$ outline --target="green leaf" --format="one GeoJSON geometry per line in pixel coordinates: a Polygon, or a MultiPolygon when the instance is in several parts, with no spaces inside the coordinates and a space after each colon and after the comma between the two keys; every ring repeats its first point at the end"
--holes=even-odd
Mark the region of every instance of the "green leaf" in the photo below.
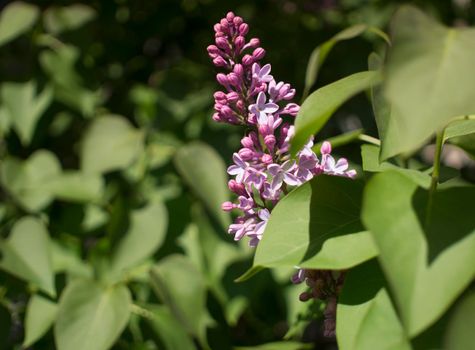
{"type": "Polygon", "coordinates": [[[349,271],[345,279],[343,290],[338,302],[337,313],[337,327],[336,331],[339,349],[344,350],[372,349],[385,350],[411,350],[411,346],[398,317],[384,284],[384,277],[376,261],[372,260],[349,271]]]}
{"type": "Polygon", "coordinates": [[[54,277],[52,267],[48,233],[42,222],[38,219],[33,217],[24,217],[15,223],[9,236],[6,240],[0,242],[0,247],[2,254],[0,262],[0,268],[8,272],[37,286],[50,295],[55,297],[54,277]]]}
{"type": "Polygon", "coordinates": [[[76,29],[90,21],[96,16],[96,12],[91,7],[80,4],[73,4],[73,5],[62,7],[49,7],[44,13],[44,21],[46,30],[54,35],[62,32],[76,29]]]}
{"type": "Polygon", "coordinates": [[[56,179],[47,186],[51,192],[55,197],[66,201],[81,202],[98,202],[102,198],[104,183],[103,178],[97,174],[87,174],[76,171],[68,171],[63,173],[56,179]]]}
{"type": "Polygon", "coordinates": [[[39,11],[37,7],[31,4],[26,3],[19,1],[8,4],[5,8],[2,9],[0,16],[0,46],[14,39],[29,30],[35,23],[39,15],[39,11]]]}
{"type": "Polygon", "coordinates": [[[260,345],[256,346],[243,346],[235,347],[234,350],[297,350],[312,349],[314,345],[310,344],[305,344],[293,341],[281,341],[279,342],[274,342],[260,345]]]}
{"type": "Polygon", "coordinates": [[[184,350],[195,350],[196,348],[192,340],[183,327],[174,317],[165,306],[159,305],[150,305],[146,308],[151,311],[154,315],[153,319],[146,319],[154,331],[157,333],[167,350],[173,350],[177,349],[184,350]]]}
{"type": "Polygon", "coordinates": [[[151,270],[152,285],[158,297],[169,307],[173,314],[180,322],[184,326],[186,330],[200,339],[204,339],[205,329],[206,288],[204,279],[199,270],[185,257],[181,255],[169,255],[154,266],[151,270]]]}
{"type": "Polygon", "coordinates": [[[94,120],[85,134],[82,142],[80,154],[81,160],[81,166],[84,171],[90,173],[102,173],[127,168],[139,155],[143,149],[143,133],[133,127],[128,120],[123,117],[115,115],[107,115],[94,120]]]}
{"type": "Polygon", "coordinates": [[[475,323],[475,293],[473,292],[462,299],[462,300],[457,306],[449,322],[447,332],[445,336],[445,348],[452,350],[475,350],[475,344],[473,340],[473,326],[475,323]]]}
{"type": "Polygon", "coordinates": [[[373,71],[366,71],[353,74],[321,88],[312,93],[303,103],[297,116],[295,122],[295,135],[292,141],[292,153],[294,154],[301,149],[308,140],[310,136],[318,132],[325,124],[334,112],[347,100],[358,93],[367,89],[373,85],[378,83],[381,77],[379,72],[373,71]]]}
{"type": "Polygon", "coordinates": [[[93,274],[92,266],[81,260],[80,256],[80,252],[79,248],[67,247],[54,240],[50,240],[50,247],[52,262],[52,268],[55,273],[60,273],[64,272],[73,277],[92,278],[93,274]]]}
{"type": "Polygon", "coordinates": [[[379,258],[399,310],[405,329],[411,337],[417,335],[433,323],[444,313],[454,300],[475,277],[475,227],[472,220],[475,215],[475,206],[469,204],[475,196],[475,187],[454,187],[441,190],[429,197],[427,192],[417,187],[417,184],[401,174],[393,171],[387,171],[376,175],[371,179],[365,190],[362,216],[365,224],[371,232],[380,253],[379,258]]]}
{"type": "Polygon", "coordinates": [[[382,172],[390,170],[396,171],[410,179],[411,179],[420,186],[427,189],[430,187],[431,179],[430,175],[424,172],[418,171],[418,170],[402,168],[398,166],[388,162],[384,161],[380,163],[379,160],[380,149],[378,146],[370,145],[361,145],[361,153],[363,165],[363,170],[371,172],[382,172]]]}
{"type": "Polygon", "coordinates": [[[56,343],[58,350],[105,350],[110,348],[121,334],[127,323],[130,315],[131,299],[130,293],[126,286],[118,285],[106,287],[90,280],[76,280],[65,287],[59,302],[59,308],[54,330],[56,343]]]}
{"type": "Polygon", "coordinates": [[[51,152],[43,150],[38,150],[28,160],[23,161],[13,158],[6,158],[1,167],[2,183],[6,189],[25,210],[32,212],[37,212],[50,203],[54,196],[48,188],[52,180],[56,179],[61,170],[59,162],[51,152]]]}
{"type": "Polygon", "coordinates": [[[112,267],[117,271],[133,267],[150,257],[161,245],[165,238],[168,221],[167,211],[165,206],[159,198],[154,198],[146,207],[132,212],[130,227],[126,235],[120,242],[115,252],[112,262],[112,267]]]}
{"type": "Polygon", "coordinates": [[[26,310],[25,325],[25,338],[23,342],[23,347],[27,348],[34,344],[38,340],[48,331],[53,324],[57,314],[57,304],[38,295],[33,295],[30,299],[26,310]]]}
{"type": "Polygon", "coordinates": [[[14,128],[18,134],[23,145],[27,146],[30,142],[33,136],[37,122],[51,102],[52,98],[52,89],[48,86],[36,97],[36,83],[32,81],[24,83],[4,83],[1,88],[1,97],[5,107],[5,111],[9,116],[14,128]]]}
{"type": "Polygon", "coordinates": [[[227,184],[226,167],[223,161],[216,151],[206,144],[199,142],[193,142],[180,148],[176,153],[174,160],[177,170],[186,182],[203,202],[207,208],[216,218],[223,228],[227,229],[230,222],[229,215],[221,209],[221,204],[229,198],[227,184]]]}
{"type": "Polygon", "coordinates": [[[376,256],[377,252],[369,233],[365,231],[359,219],[362,190],[362,184],[358,181],[333,176],[320,176],[296,189],[280,201],[273,210],[262,239],[257,248],[254,263],[254,268],[261,266],[269,267],[288,266],[296,266],[318,269],[344,269],[349,268],[376,256]]]}
{"type": "Polygon", "coordinates": [[[444,142],[453,138],[467,135],[475,133],[475,120],[471,119],[469,120],[458,120],[451,123],[450,123],[444,131],[444,142]]]}
{"type": "Polygon", "coordinates": [[[443,128],[455,117],[475,113],[475,100],[471,94],[475,87],[475,82],[471,77],[475,72],[473,63],[475,59],[475,29],[463,28],[448,28],[434,21],[416,8],[405,6],[396,13],[392,25],[392,33],[393,45],[389,51],[384,84],[385,96],[395,113],[391,114],[386,136],[392,138],[392,144],[386,151],[385,157],[415,150],[419,147],[437,131],[443,128]]]}
{"type": "Polygon", "coordinates": [[[303,99],[307,96],[311,88],[315,83],[317,79],[320,67],[322,66],[326,59],[326,58],[334,46],[336,44],[340,41],[348,40],[356,37],[365,32],[367,28],[367,26],[363,24],[358,24],[345,29],[334,36],[330,39],[315,48],[312,52],[308,62],[307,67],[305,79],[305,85],[303,95],[303,99]]]}

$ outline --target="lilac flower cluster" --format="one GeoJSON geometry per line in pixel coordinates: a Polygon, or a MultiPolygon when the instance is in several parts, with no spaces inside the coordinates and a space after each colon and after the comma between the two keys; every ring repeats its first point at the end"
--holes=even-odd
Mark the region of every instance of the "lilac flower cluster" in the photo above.
{"type": "Polygon", "coordinates": [[[313,139],[309,141],[297,155],[297,159],[291,159],[289,152],[290,141],[294,133],[294,128],[290,121],[297,115],[300,106],[290,101],[295,97],[295,91],[290,84],[276,81],[271,74],[271,65],[261,63],[266,51],[260,47],[260,40],[256,38],[246,39],[250,27],[241,18],[230,12],[214,26],[215,34],[215,44],[208,46],[207,50],[215,66],[224,70],[216,75],[217,81],[224,89],[214,94],[215,101],[213,118],[215,121],[244,126],[248,131],[241,141],[242,148],[232,156],[234,164],[228,168],[228,174],[235,177],[228,182],[229,189],[237,195],[237,202],[224,202],[222,207],[226,212],[237,208],[241,213],[230,226],[228,232],[233,235],[236,241],[246,237],[250,238],[249,245],[256,246],[261,239],[273,207],[293,187],[298,186],[320,174],[354,177],[357,172],[348,169],[348,161],[343,158],[336,161],[331,155],[331,146],[329,142],[323,142],[320,160],[312,149],[313,139]]]}

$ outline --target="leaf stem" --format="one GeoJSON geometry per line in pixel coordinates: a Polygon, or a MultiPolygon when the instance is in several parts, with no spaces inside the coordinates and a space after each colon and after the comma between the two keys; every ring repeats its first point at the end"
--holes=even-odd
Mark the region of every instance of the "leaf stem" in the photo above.
{"type": "Polygon", "coordinates": [[[374,145],[379,146],[381,145],[381,141],[378,139],[371,136],[364,134],[362,134],[358,136],[358,139],[361,141],[369,143],[374,145]]]}
{"type": "Polygon", "coordinates": [[[436,134],[436,141],[434,159],[433,167],[433,171],[431,175],[431,184],[429,190],[429,195],[428,202],[426,210],[426,228],[430,221],[434,195],[437,189],[440,173],[441,156],[442,152],[444,137],[444,133],[445,129],[443,129],[436,134]]]}
{"type": "Polygon", "coordinates": [[[156,317],[155,314],[148,310],[136,304],[131,304],[130,309],[131,307],[131,312],[137,315],[152,321],[155,321],[156,317]]]}

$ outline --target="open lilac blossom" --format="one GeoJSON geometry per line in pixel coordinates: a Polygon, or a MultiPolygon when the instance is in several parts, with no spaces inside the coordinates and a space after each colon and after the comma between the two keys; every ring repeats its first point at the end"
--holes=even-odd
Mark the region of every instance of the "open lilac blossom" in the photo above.
{"type": "Polygon", "coordinates": [[[208,53],[216,67],[220,70],[215,77],[223,90],[215,93],[214,113],[212,119],[217,122],[243,126],[247,132],[241,140],[242,148],[233,154],[233,163],[226,171],[233,177],[228,184],[229,189],[237,196],[234,202],[223,202],[222,209],[226,211],[237,211],[241,213],[227,231],[237,240],[248,237],[250,246],[256,246],[262,238],[273,208],[292,189],[323,173],[331,175],[354,177],[357,172],[348,169],[348,162],[343,158],[337,161],[331,155],[331,145],[327,141],[322,144],[322,156],[320,160],[312,149],[313,143],[311,139],[297,155],[296,159],[291,158],[289,152],[291,140],[295,132],[292,120],[298,113],[300,106],[292,101],[295,95],[295,89],[288,83],[275,80],[271,74],[272,66],[268,63],[261,63],[266,51],[260,46],[260,40],[256,38],[246,39],[250,27],[241,18],[230,12],[215,25],[215,43],[207,48],[208,53]]]}

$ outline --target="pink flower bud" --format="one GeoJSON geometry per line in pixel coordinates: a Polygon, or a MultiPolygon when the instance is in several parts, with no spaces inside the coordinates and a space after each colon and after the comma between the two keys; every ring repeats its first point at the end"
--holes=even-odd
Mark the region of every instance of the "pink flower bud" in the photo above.
{"type": "Polygon", "coordinates": [[[264,164],[269,165],[269,164],[273,163],[273,159],[271,155],[267,154],[263,154],[261,158],[261,160],[264,164]]]}
{"type": "Polygon", "coordinates": [[[221,108],[220,112],[223,116],[228,117],[232,117],[233,115],[233,111],[229,106],[225,105],[224,104],[221,108]]]}
{"type": "Polygon", "coordinates": [[[259,47],[260,43],[260,40],[257,38],[252,38],[251,40],[250,38],[249,45],[250,47],[255,48],[259,47]]]}
{"type": "Polygon", "coordinates": [[[216,23],[213,28],[214,28],[214,31],[217,32],[221,32],[221,25],[218,23],[216,23]]]}
{"type": "Polygon", "coordinates": [[[265,145],[267,146],[269,150],[273,150],[274,147],[276,143],[276,139],[274,135],[270,134],[272,135],[269,135],[265,136],[264,141],[265,145]]]}
{"type": "Polygon", "coordinates": [[[228,181],[228,188],[233,192],[239,195],[244,195],[246,192],[244,185],[237,182],[237,181],[233,179],[228,181]]]}
{"type": "Polygon", "coordinates": [[[234,17],[235,19],[235,15],[234,13],[230,11],[230,13],[229,11],[226,15],[226,19],[230,22],[233,22],[234,17]]]}
{"type": "Polygon", "coordinates": [[[254,63],[254,59],[252,55],[247,54],[243,56],[242,60],[242,64],[246,66],[250,66],[254,63]]]}
{"type": "Polygon", "coordinates": [[[237,92],[231,91],[233,92],[228,93],[226,96],[227,101],[232,102],[236,102],[239,98],[239,94],[237,92]]]}
{"type": "Polygon", "coordinates": [[[259,133],[260,134],[265,137],[271,133],[271,131],[268,125],[264,124],[263,125],[259,125],[258,129],[259,133]]]}
{"type": "Polygon", "coordinates": [[[324,141],[321,147],[321,154],[330,154],[332,151],[331,143],[327,141],[324,141]]]}
{"type": "Polygon", "coordinates": [[[227,78],[230,84],[236,87],[239,87],[241,83],[241,79],[233,72],[232,72],[227,75],[227,78]]]}
{"type": "Polygon", "coordinates": [[[236,102],[236,106],[240,111],[244,111],[246,108],[245,109],[245,104],[243,100],[239,100],[236,102]]]}
{"type": "Polygon", "coordinates": [[[251,138],[252,137],[246,136],[241,139],[241,143],[243,146],[244,147],[249,148],[253,148],[254,146],[254,144],[251,138]]]}
{"type": "Polygon", "coordinates": [[[264,49],[260,47],[259,47],[254,50],[252,55],[255,61],[261,60],[265,55],[265,53],[266,53],[264,49]]]}
{"type": "Polygon", "coordinates": [[[237,53],[240,53],[243,48],[245,44],[245,38],[242,36],[238,36],[234,41],[234,43],[236,50],[237,53]]]}
{"type": "Polygon", "coordinates": [[[228,42],[225,37],[219,37],[215,39],[216,45],[218,47],[222,49],[229,49],[229,45],[228,42]]]}
{"type": "Polygon", "coordinates": [[[234,25],[238,27],[243,23],[243,19],[241,17],[237,16],[235,16],[233,20],[234,25]]]}
{"type": "Polygon", "coordinates": [[[247,148],[243,148],[239,150],[238,153],[241,158],[246,161],[250,160],[254,158],[254,153],[251,149],[247,148]]]}
{"type": "Polygon", "coordinates": [[[242,65],[243,64],[235,64],[235,67],[234,65],[233,71],[237,76],[242,77],[244,73],[244,69],[242,65]]]}
{"type": "Polygon", "coordinates": [[[220,20],[221,27],[224,29],[224,28],[228,28],[228,21],[224,18],[220,20]]]}
{"type": "Polygon", "coordinates": [[[220,91],[218,91],[213,94],[213,95],[215,99],[215,100],[220,101],[225,101],[227,100],[227,96],[224,92],[220,91]]]}
{"type": "Polygon", "coordinates": [[[233,209],[234,209],[235,205],[231,202],[229,201],[225,201],[227,202],[222,203],[221,207],[223,211],[229,212],[230,211],[233,209]]]}
{"type": "Polygon", "coordinates": [[[225,67],[227,66],[227,62],[225,61],[223,57],[219,56],[213,59],[213,64],[218,67],[225,67]]]}
{"type": "Polygon", "coordinates": [[[244,23],[243,23],[239,25],[239,33],[241,36],[245,36],[248,32],[249,31],[249,27],[248,24],[244,23]]]}
{"type": "Polygon", "coordinates": [[[218,47],[214,45],[209,45],[207,48],[207,52],[211,54],[211,53],[218,54],[220,53],[220,51],[218,47]]]}
{"type": "Polygon", "coordinates": [[[214,113],[212,116],[212,119],[216,122],[220,122],[222,121],[218,113],[214,113]]]}
{"type": "Polygon", "coordinates": [[[216,76],[216,78],[219,84],[225,86],[229,85],[229,83],[228,79],[226,75],[222,73],[218,73],[216,76]]]}

